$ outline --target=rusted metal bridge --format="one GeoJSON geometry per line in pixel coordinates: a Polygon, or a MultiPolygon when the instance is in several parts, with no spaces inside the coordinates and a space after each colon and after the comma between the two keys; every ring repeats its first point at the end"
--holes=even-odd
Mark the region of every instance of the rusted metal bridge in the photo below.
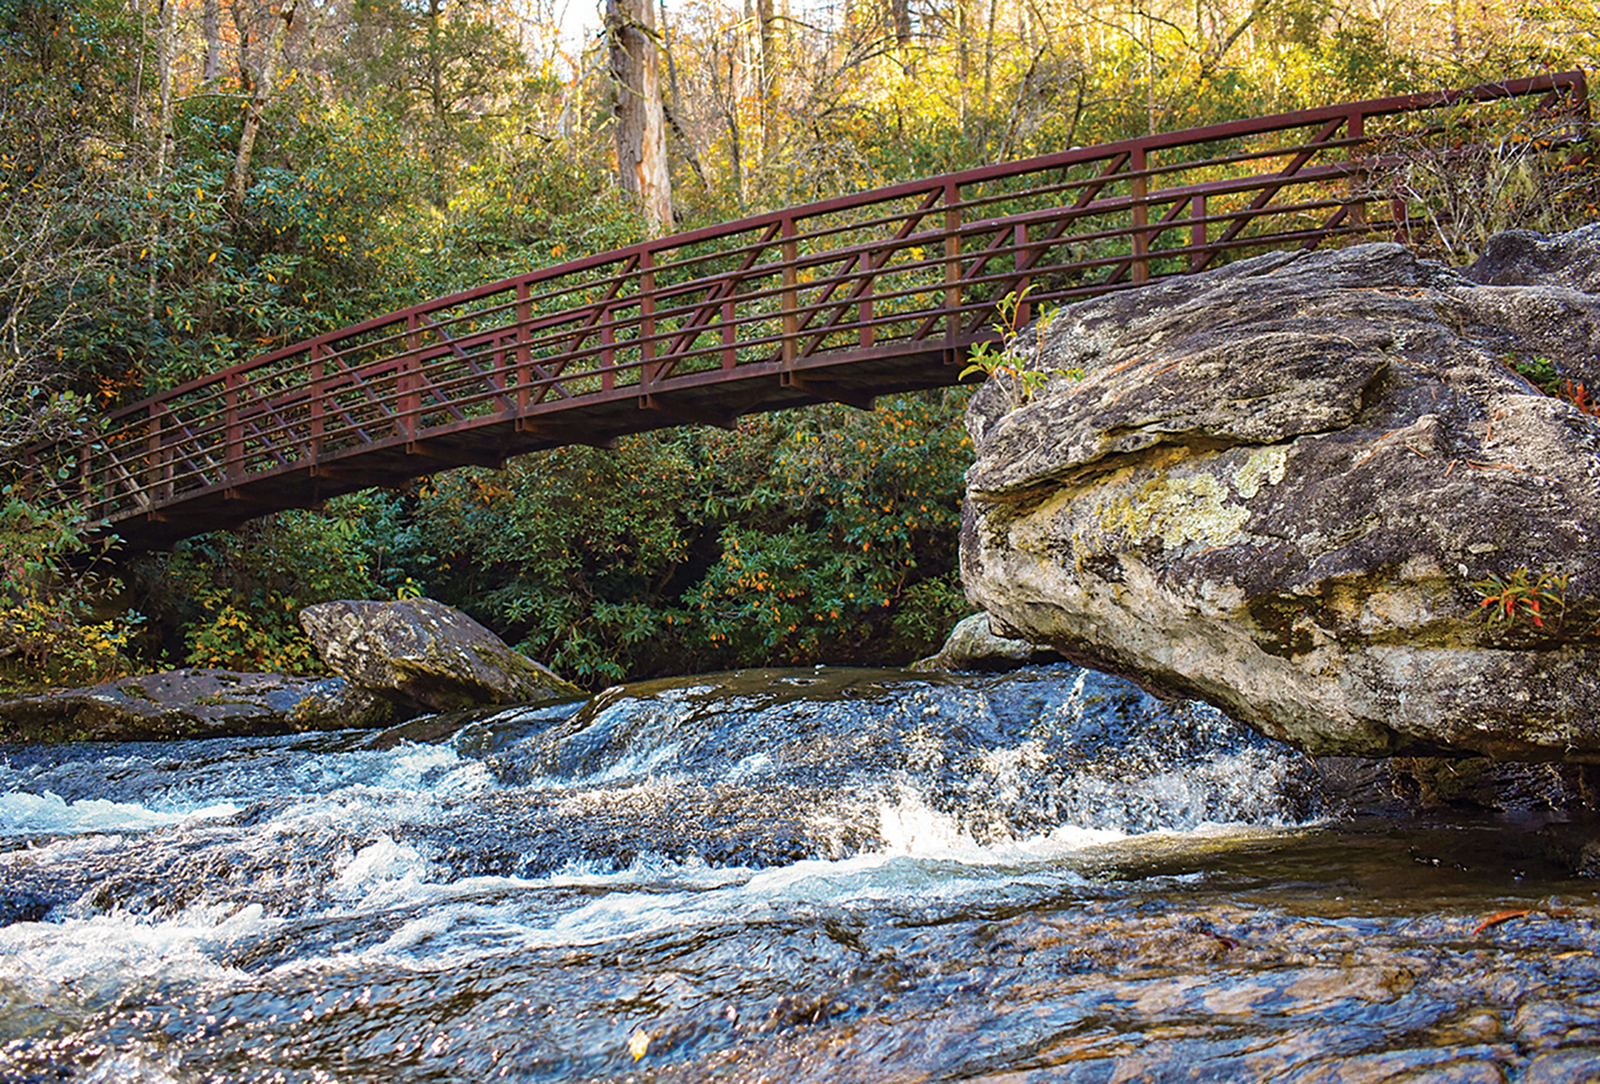
{"type": "Polygon", "coordinates": [[[1021,313],[1208,267],[1245,253],[1375,236],[1405,239],[1427,212],[1380,184],[1399,139],[1459,136],[1444,111],[1487,102],[1582,123],[1587,115],[1585,77],[1576,71],[1450,92],[1380,99],[1156,135],[916,181],[713,226],[562,264],[411,307],[263,355],[114,412],[92,444],[34,449],[31,457],[59,503],[76,502],[134,549],[153,548],[276,510],[313,506],[330,496],[469,464],[499,466],[510,455],[575,443],[603,445],[622,435],[678,424],[726,425],[742,414],[833,401],[866,408],[881,394],[952,385],[970,348],[994,337],[995,301],[1028,290],[1021,313]]]}

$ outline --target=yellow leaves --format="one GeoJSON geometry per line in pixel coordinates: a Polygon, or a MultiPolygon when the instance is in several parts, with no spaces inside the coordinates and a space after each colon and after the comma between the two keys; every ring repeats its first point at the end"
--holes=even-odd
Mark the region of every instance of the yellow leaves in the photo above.
{"type": "Polygon", "coordinates": [[[219,252],[214,251],[208,258],[206,262],[208,265],[214,262],[218,258],[219,252]]]}
{"type": "Polygon", "coordinates": [[[628,1045],[628,1049],[635,1062],[641,1060],[648,1051],[652,1036],[642,1028],[638,1028],[631,1036],[628,1045]]]}

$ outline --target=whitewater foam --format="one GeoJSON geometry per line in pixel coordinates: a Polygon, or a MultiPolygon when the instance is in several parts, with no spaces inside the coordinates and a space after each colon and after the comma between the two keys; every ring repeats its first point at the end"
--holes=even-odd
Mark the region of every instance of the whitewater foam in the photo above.
{"type": "Polygon", "coordinates": [[[189,809],[154,809],[138,804],[91,798],[68,801],[50,790],[39,794],[14,791],[0,796],[0,836],[39,835],[68,835],[98,833],[147,831],[199,820],[214,820],[236,816],[241,807],[228,801],[189,809]]]}

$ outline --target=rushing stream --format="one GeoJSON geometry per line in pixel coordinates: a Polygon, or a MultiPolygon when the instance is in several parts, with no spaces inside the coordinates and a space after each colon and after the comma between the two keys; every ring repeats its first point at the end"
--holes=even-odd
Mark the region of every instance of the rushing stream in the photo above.
{"type": "Polygon", "coordinates": [[[1600,1078],[1600,904],[1589,882],[1566,879],[1539,857],[1537,824],[1346,821],[1319,800],[1313,765],[1202,707],[1162,705],[1111,679],[1062,666],[953,678],[845,670],[769,671],[625,687],[589,702],[420,721],[395,730],[193,742],[0,748],[0,1081],[1011,1081],[1569,1081],[1600,1078]]]}

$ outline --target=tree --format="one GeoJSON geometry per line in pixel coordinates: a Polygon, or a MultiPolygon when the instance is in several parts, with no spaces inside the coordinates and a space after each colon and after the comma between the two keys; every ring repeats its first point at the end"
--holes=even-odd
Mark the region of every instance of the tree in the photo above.
{"type": "Polygon", "coordinates": [[[368,103],[383,109],[401,123],[429,170],[429,201],[439,210],[447,209],[462,169],[493,148],[493,117],[515,113],[529,62],[516,41],[494,20],[495,7],[484,2],[451,5],[442,0],[408,3],[403,0],[361,0],[352,9],[337,46],[326,59],[336,78],[336,94],[348,104],[368,103]]]}
{"type": "Polygon", "coordinates": [[[85,404],[70,388],[78,375],[64,348],[84,319],[104,303],[116,262],[127,247],[119,243],[111,225],[126,207],[114,146],[127,135],[118,126],[125,112],[108,109],[110,89],[102,80],[114,80],[122,69],[111,44],[97,33],[97,16],[114,26],[108,12],[86,12],[46,2],[0,6],[0,468],[28,443],[61,435],[79,423],[85,404]]]}
{"type": "Polygon", "coordinates": [[[285,41],[295,19],[297,0],[288,0],[277,14],[260,61],[260,68],[255,74],[254,86],[243,122],[237,150],[228,185],[229,203],[234,214],[239,215],[248,185],[251,161],[264,110],[272,97],[285,41]]]}
{"type": "Polygon", "coordinates": [[[667,155],[654,8],[650,0],[607,0],[606,21],[614,96],[618,177],[622,189],[640,199],[645,216],[659,234],[671,231],[673,220],[671,182],[667,155]]]}
{"type": "MultiPolygon", "coordinates": [[[[61,362],[60,347],[73,328],[101,298],[107,272],[116,258],[115,247],[107,244],[96,219],[98,199],[77,183],[81,171],[71,168],[60,137],[34,156],[9,149],[0,156],[0,464],[33,442],[63,435],[79,425],[85,404],[68,387],[74,374],[61,362]]],[[[38,112],[19,110],[16,99],[0,101],[8,119],[23,111],[37,121],[38,112]]]]}

